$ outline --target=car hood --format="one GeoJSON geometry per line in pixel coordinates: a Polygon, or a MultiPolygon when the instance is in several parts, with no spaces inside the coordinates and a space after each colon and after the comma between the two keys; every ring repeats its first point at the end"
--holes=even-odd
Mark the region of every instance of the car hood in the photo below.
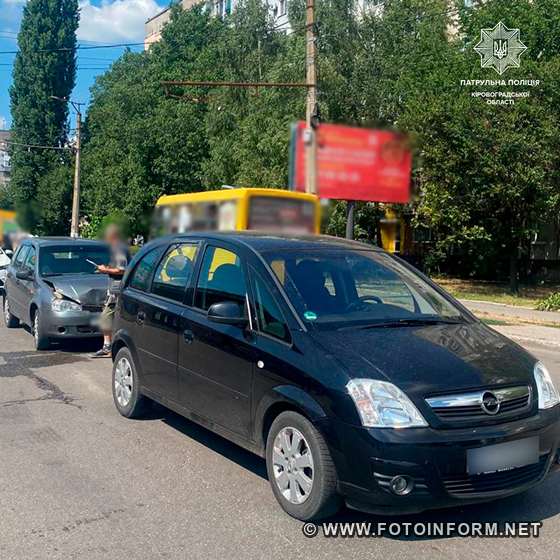
{"type": "Polygon", "coordinates": [[[429,395],[446,393],[492,386],[526,384],[533,384],[533,368],[536,360],[518,345],[481,323],[464,324],[442,324],[416,327],[380,328],[327,332],[316,331],[310,334],[325,351],[335,356],[346,369],[350,377],[382,379],[395,384],[414,399],[420,400],[429,395]]]}
{"type": "Polygon", "coordinates": [[[99,306],[103,304],[106,298],[108,286],[108,277],[105,275],[96,275],[92,274],[82,275],[70,275],[44,278],[44,281],[57,291],[66,297],[83,305],[92,305],[99,306]]]}
{"type": "Polygon", "coordinates": [[[11,260],[10,257],[9,257],[3,253],[0,253],[0,267],[8,266],[11,260]]]}

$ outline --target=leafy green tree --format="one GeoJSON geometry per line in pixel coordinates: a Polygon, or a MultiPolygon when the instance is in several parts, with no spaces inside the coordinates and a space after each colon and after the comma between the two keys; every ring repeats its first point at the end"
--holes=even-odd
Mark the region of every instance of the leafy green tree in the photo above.
{"type": "Polygon", "coordinates": [[[14,210],[14,198],[13,191],[9,183],[1,187],[0,188],[0,209],[5,210],[14,210]]]}
{"type": "MultiPolygon", "coordinates": [[[[10,89],[12,124],[12,139],[14,143],[50,146],[63,146],[67,136],[67,104],[53,101],[50,96],[68,97],[73,89],[76,69],[75,60],[76,31],[79,18],[77,0],[29,0],[23,9],[23,17],[18,37],[19,52],[16,56],[13,75],[13,84],[10,89]]],[[[48,221],[41,221],[38,200],[43,205],[48,202],[52,212],[50,191],[53,184],[44,180],[53,167],[62,164],[49,150],[31,149],[15,144],[11,148],[12,185],[21,226],[32,231],[48,232],[50,228],[48,221]]]]}
{"type": "Polygon", "coordinates": [[[400,118],[403,125],[418,133],[421,159],[417,170],[422,195],[416,209],[416,221],[433,228],[437,239],[436,253],[446,257],[459,254],[467,273],[485,272],[495,276],[497,267],[508,264],[511,292],[518,291],[520,257],[528,254],[530,238],[542,220],[558,211],[558,96],[555,86],[560,55],[558,43],[550,33],[550,26],[558,26],[560,19],[560,5],[546,1],[537,6],[528,0],[513,2],[495,0],[462,12],[457,40],[448,42],[453,51],[447,59],[446,77],[435,69],[430,74],[433,88],[408,99],[400,118]],[[501,20],[510,28],[521,28],[528,50],[523,56],[521,68],[507,70],[507,79],[538,79],[543,85],[532,90],[530,98],[518,99],[514,105],[498,107],[470,97],[469,90],[459,87],[460,80],[473,77],[494,79],[498,76],[491,70],[481,70],[478,56],[472,49],[480,37],[480,29],[493,26],[501,20]],[[433,79],[439,76],[442,87],[436,88],[433,79]]]}

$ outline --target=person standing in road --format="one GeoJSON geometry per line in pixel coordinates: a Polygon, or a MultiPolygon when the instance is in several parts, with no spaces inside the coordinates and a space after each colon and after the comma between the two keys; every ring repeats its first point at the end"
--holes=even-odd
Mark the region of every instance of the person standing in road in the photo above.
{"type": "Polygon", "coordinates": [[[112,326],[115,309],[121,286],[121,281],[130,258],[128,247],[124,242],[119,228],[116,224],[111,224],[106,227],[104,238],[110,247],[111,257],[109,265],[99,265],[97,268],[98,272],[109,275],[109,284],[106,301],[101,315],[99,325],[104,337],[103,347],[92,356],[96,358],[111,357],[112,326]]]}

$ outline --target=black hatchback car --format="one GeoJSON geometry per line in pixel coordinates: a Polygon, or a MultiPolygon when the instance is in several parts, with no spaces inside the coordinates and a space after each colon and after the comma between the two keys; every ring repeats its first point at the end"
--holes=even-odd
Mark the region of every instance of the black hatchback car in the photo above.
{"type": "Polygon", "coordinates": [[[291,515],[304,521],[334,514],[343,500],[352,508],[378,513],[401,513],[485,501],[521,492],[540,482],[558,463],[560,400],[546,367],[516,344],[481,323],[448,294],[404,262],[380,250],[359,243],[322,236],[283,236],[239,232],[227,234],[193,234],[161,239],[146,246],[135,258],[126,273],[116,316],[113,349],[113,393],[116,406],[123,416],[137,417],[151,398],[265,458],[272,489],[281,506],[291,515]]]}

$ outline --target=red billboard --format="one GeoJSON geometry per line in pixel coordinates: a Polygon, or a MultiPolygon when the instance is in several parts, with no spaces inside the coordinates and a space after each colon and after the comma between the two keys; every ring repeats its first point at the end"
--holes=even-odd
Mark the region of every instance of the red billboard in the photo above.
{"type": "MultiPolygon", "coordinates": [[[[371,201],[393,203],[407,203],[410,198],[410,184],[412,157],[406,141],[403,136],[391,131],[369,129],[330,124],[321,124],[316,128],[317,140],[317,194],[322,198],[371,201]]],[[[293,135],[292,188],[298,191],[305,191],[305,155],[304,134],[306,127],[305,122],[298,122],[293,135]]]]}

